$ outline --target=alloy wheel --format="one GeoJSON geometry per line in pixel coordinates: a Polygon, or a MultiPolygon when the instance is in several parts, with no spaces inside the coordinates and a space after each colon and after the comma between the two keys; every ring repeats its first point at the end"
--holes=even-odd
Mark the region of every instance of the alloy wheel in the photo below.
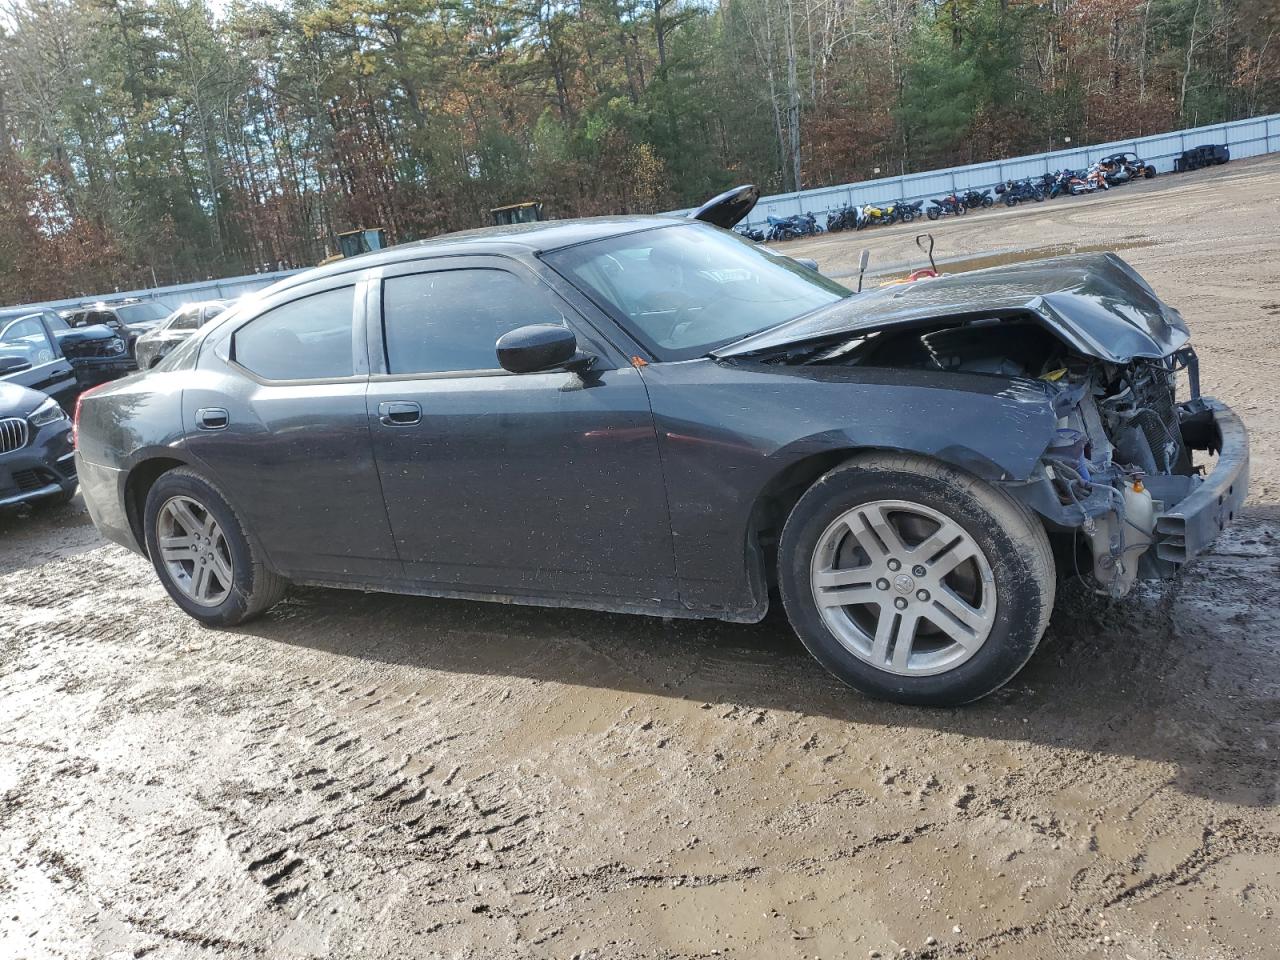
{"type": "Polygon", "coordinates": [[[192,601],[203,606],[214,607],[222,603],[232,591],[234,566],[229,546],[222,530],[213,515],[205,506],[189,496],[175,496],[165,502],[158,512],[156,534],[162,560],[173,583],[192,601]]]}
{"type": "Polygon", "coordinates": [[[904,676],[927,676],[952,670],[972,658],[985,643],[995,623],[997,600],[991,567],[977,542],[958,523],[931,507],[903,500],[881,500],[860,504],[837,517],[818,539],[810,567],[811,590],[822,620],[834,636],[850,653],[880,670],[904,676]]]}

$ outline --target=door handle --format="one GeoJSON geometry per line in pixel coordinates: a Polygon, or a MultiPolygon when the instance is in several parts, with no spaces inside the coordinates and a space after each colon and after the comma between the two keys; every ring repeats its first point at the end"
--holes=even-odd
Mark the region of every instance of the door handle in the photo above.
{"type": "Polygon", "coordinates": [[[196,410],[196,421],[200,430],[223,430],[229,425],[229,416],[226,409],[217,407],[207,407],[196,410]]]}
{"type": "Polygon", "coordinates": [[[415,425],[421,422],[421,407],[419,403],[411,401],[384,401],[379,403],[379,419],[386,426],[404,426],[415,425]]]}

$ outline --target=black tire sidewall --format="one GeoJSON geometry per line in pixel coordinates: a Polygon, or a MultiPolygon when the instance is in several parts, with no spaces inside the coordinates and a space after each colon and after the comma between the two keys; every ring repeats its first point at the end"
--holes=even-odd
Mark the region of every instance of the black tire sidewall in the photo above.
{"type": "Polygon", "coordinates": [[[234,625],[247,617],[254,588],[255,567],[251,550],[238,517],[216,489],[196,475],[184,470],[163,474],[154,484],[148,494],[144,508],[144,534],[148,554],[162,584],[174,602],[193,618],[212,626],[234,625]],[[212,513],[222,530],[233,564],[233,586],[227,598],[218,606],[208,607],[194,603],[174,582],[159,555],[156,518],[162,505],[173,496],[186,496],[195,500],[212,513]]]}
{"type": "Polygon", "coordinates": [[[1038,644],[1041,605],[1046,601],[1033,577],[1026,575],[1026,566],[1016,541],[966,487],[968,480],[956,473],[956,482],[910,472],[855,468],[837,470],[818,483],[798,502],[786,524],[779,553],[779,585],[790,622],[809,652],[842,681],[873,697],[918,705],[959,705],[980,698],[1004,684],[1026,663],[1038,644]],[[981,548],[994,575],[997,600],[996,622],[979,652],[952,671],[927,677],[900,676],[876,669],[847,650],[828,629],[813,598],[809,574],[812,557],[819,538],[836,517],[858,504],[881,499],[900,499],[928,506],[958,522],[981,548]]]}

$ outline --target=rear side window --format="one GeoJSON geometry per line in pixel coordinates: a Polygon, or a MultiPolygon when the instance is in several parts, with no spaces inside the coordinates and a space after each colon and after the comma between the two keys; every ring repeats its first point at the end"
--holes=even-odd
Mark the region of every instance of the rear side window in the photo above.
{"type": "Polygon", "coordinates": [[[529,324],[566,324],[566,318],[550,293],[502,269],[463,269],[388,278],[384,283],[382,300],[388,371],[393,374],[406,374],[498,370],[495,343],[504,333],[529,324]]]}
{"type": "Polygon", "coordinates": [[[346,287],[302,298],[264,312],[235,333],[233,341],[233,357],[236,362],[263,379],[274,380],[329,379],[353,376],[352,337],[354,287],[346,287]]]}

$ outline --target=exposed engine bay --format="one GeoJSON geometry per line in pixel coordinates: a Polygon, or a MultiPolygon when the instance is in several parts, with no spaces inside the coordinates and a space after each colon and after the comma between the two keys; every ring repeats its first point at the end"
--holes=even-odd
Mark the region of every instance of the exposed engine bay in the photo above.
{"type": "Polygon", "coordinates": [[[1202,466],[1195,465],[1195,453],[1216,454],[1219,442],[1211,413],[1200,397],[1196,356],[1187,345],[1160,359],[1139,358],[1120,363],[1087,356],[1074,349],[1034,317],[958,317],[798,345],[760,358],[767,363],[858,366],[985,375],[1010,379],[1010,389],[1043,391],[1057,416],[1057,428],[1032,477],[1006,487],[1043,518],[1058,549],[1064,569],[1092,579],[1098,591],[1119,597],[1128,592],[1136,579],[1168,577],[1187,556],[1179,553],[1176,529],[1157,550],[1159,517],[1185,499],[1202,483],[1202,466]],[[1179,379],[1186,379],[1186,397],[1180,404],[1177,397],[1179,379]]]}

